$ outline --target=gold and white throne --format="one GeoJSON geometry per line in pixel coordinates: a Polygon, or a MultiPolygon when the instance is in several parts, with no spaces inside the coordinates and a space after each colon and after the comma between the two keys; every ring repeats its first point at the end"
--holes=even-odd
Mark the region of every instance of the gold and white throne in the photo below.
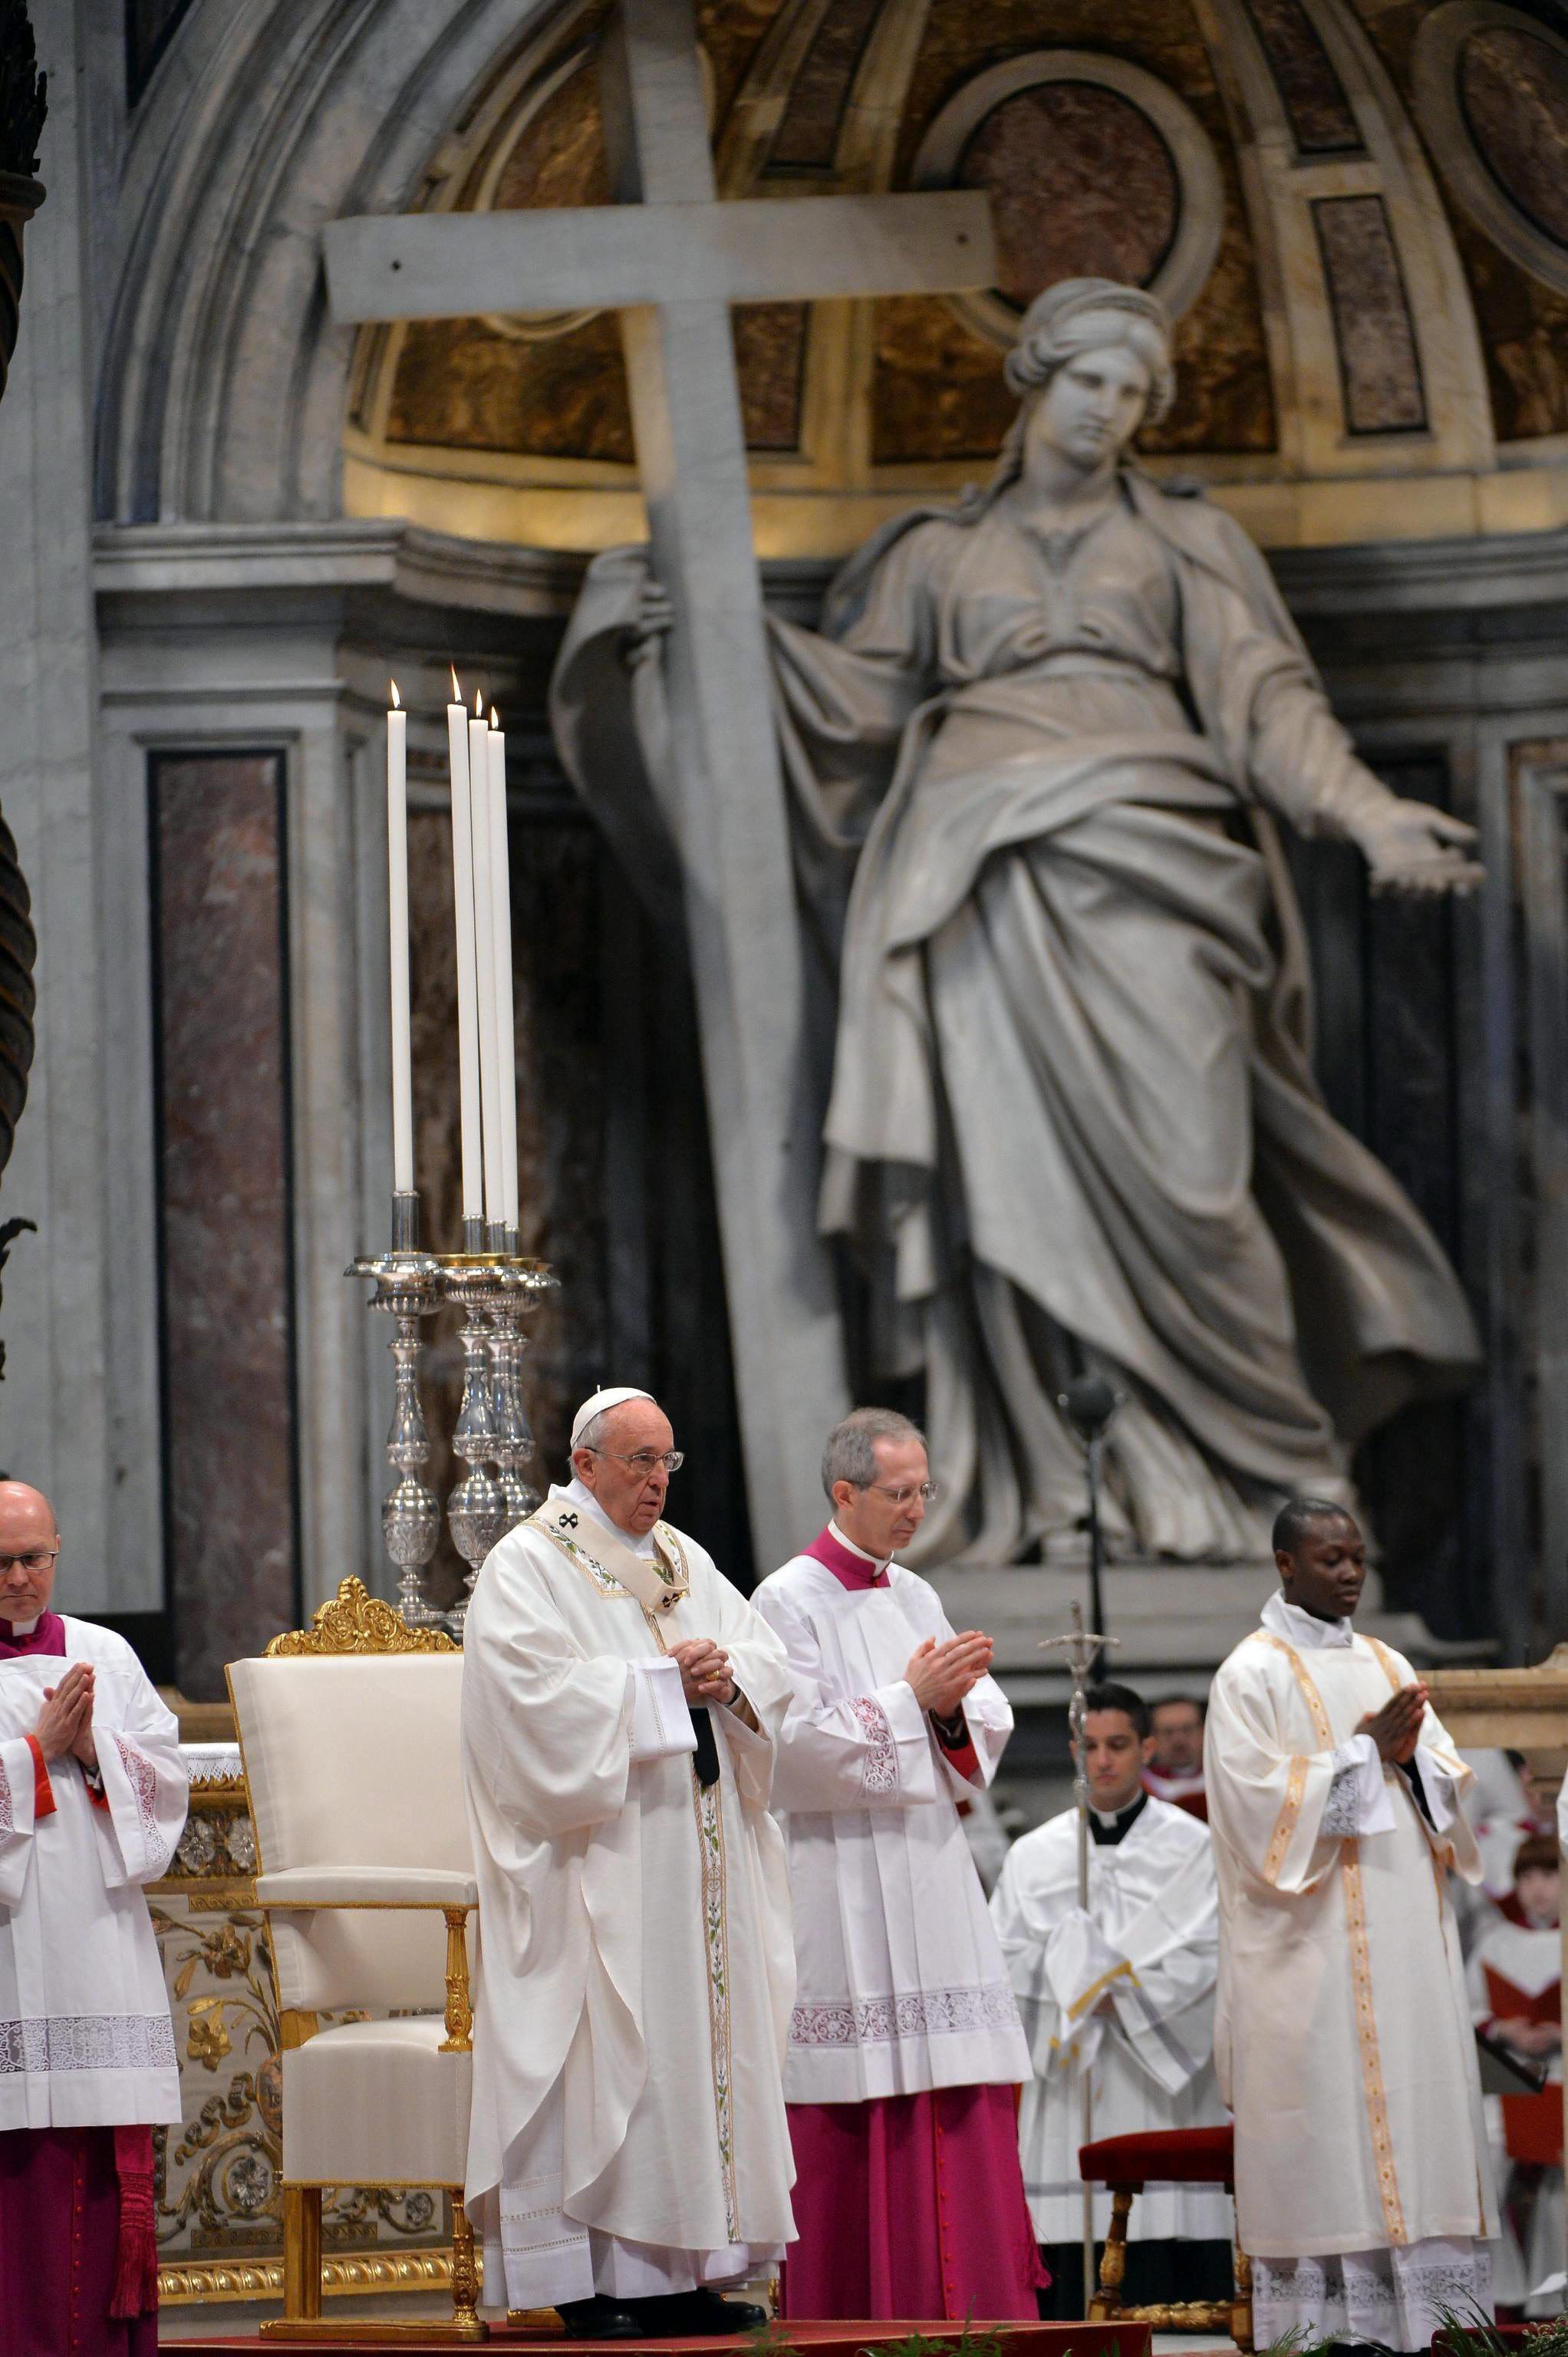
{"type": "Polygon", "coordinates": [[[285,2309],[262,2330],[280,2339],[482,2339],[473,2234],[462,2205],[473,2068],[466,1922],[478,1903],[459,1770],[461,1653],[444,1634],[415,1630],[350,1578],[306,1630],[274,1639],[263,1658],[234,1662],[228,1670],[258,1846],[256,1889],[273,1953],[282,2019],[285,2309]],[[425,2188],[448,2194],[453,2218],[453,2316],[448,2323],[344,2320],[325,2336],[321,2320],[321,2200],[328,2186],[425,2188]]]}

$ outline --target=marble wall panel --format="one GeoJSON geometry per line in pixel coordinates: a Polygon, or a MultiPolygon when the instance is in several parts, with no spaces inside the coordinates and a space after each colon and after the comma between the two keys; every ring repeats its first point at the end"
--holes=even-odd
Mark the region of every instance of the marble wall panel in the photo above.
{"type": "MultiPolygon", "coordinates": [[[[992,0],[983,12],[961,0],[931,0],[900,127],[893,185],[906,186],[912,160],[933,117],[964,82],[1001,58],[1030,50],[1067,47],[1108,51],[1158,76],[1191,107],[1213,144],[1224,181],[1225,207],[1219,255],[1203,293],[1176,328],[1179,398],[1171,414],[1143,444],[1152,453],[1266,453],[1277,447],[1273,401],[1259,286],[1227,113],[1193,11],[1170,0],[1123,0],[1112,25],[1102,0],[992,0]]],[[[981,459],[994,454],[1015,409],[1001,382],[1001,354],[960,323],[941,298],[897,297],[876,304],[872,455],[878,464],[981,459]]],[[[1061,231],[1063,267],[1101,267],[1098,259],[1076,260],[1069,221],[1061,231]]]]}
{"type": "MultiPolygon", "coordinates": [[[[1568,298],[1530,273],[1505,253],[1455,202],[1440,170],[1434,176],[1474,301],[1498,441],[1510,442],[1568,431],[1568,298]]],[[[1357,13],[1407,104],[1412,92],[1412,59],[1416,37],[1429,0],[1353,0],[1357,13]]]]}
{"type": "MultiPolygon", "coordinates": [[[[1332,1112],[1392,1171],[1459,1268],[1479,1312],[1486,1256],[1483,1239],[1466,1232],[1462,1179],[1466,1091],[1475,1092],[1480,1078],[1464,1066],[1457,993],[1474,938],[1460,939],[1466,915],[1450,905],[1372,898],[1360,856],[1350,845],[1286,838],[1311,950],[1316,1018],[1316,1070],[1332,1112]]],[[[1438,1635],[1459,1636],[1486,1624],[1488,1601],[1484,1395],[1478,1387],[1466,1396],[1415,1403],[1374,1434],[1358,1453],[1354,1470],[1391,1604],[1422,1612],[1438,1635]]],[[[1395,791],[1448,808],[1453,801],[1446,762],[1435,755],[1378,764],[1380,773],[1395,791]]]]}
{"type": "Polygon", "coordinates": [[[192,1699],[221,1699],[224,1662],[255,1650],[297,1618],[298,1578],[293,1358],[285,862],[283,756],[262,751],[249,756],[158,754],[149,763],[154,970],[167,1591],[179,1684],[192,1699]]]}
{"type": "Polygon", "coordinates": [[[855,73],[867,40],[882,12],[882,0],[832,0],[794,81],[768,153],[768,171],[829,170],[834,161],[842,123],[855,73]]]}
{"type": "Polygon", "coordinates": [[[1458,81],[1461,102],[1477,150],[1506,194],[1543,234],[1568,249],[1568,55],[1559,47],[1511,27],[1492,27],[1472,35],[1462,51],[1458,81]]]}
{"type": "Polygon", "coordinates": [[[1427,420],[1420,362],[1403,281],[1383,199],[1377,195],[1323,198],[1313,205],[1339,352],[1346,427],[1354,436],[1420,429],[1427,420]]]}
{"type": "Polygon", "coordinates": [[[1101,275],[1144,286],[1155,277],[1176,235],[1181,194],[1170,151],[1146,113],[1121,94],[1092,83],[1040,84],[1004,100],[980,124],[966,146],[956,175],[960,185],[984,189],[991,198],[999,253],[998,291],[1021,312],[1044,288],[1069,275],[1101,275]]]}
{"type": "Polygon", "coordinates": [[[1316,28],[1300,0],[1245,0],[1279,92],[1297,150],[1305,156],[1359,151],[1363,144],[1354,113],[1316,28]]]}

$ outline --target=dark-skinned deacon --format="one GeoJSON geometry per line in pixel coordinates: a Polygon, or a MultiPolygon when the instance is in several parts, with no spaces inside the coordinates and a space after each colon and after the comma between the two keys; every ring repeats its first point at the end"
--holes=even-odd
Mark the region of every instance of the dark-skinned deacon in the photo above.
{"type": "Polygon", "coordinates": [[[1294,1499],[1280,1511],[1273,1534],[1280,1588],[1214,1679],[1208,1725],[1205,1774],[1219,1890],[1220,1952],[1215,2054],[1220,2086],[1235,2115],[1238,2237],[1252,2259],[1257,2346],[1292,2338],[1424,2352],[1447,2312],[1492,2314],[1487,2239],[1498,2232],[1450,1874],[1479,1880],[1479,1854],[1459,1803],[1469,1778],[1408,1661],[1353,1626],[1368,1568],[1365,1540],[1350,1512],[1328,1500],[1294,1499]]]}

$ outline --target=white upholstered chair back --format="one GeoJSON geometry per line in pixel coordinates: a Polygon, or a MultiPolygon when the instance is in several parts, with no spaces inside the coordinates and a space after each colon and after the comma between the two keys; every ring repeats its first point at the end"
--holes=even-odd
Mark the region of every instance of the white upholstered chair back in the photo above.
{"type": "MultiPolygon", "coordinates": [[[[243,1754],[262,1875],[343,1869],[373,1889],[373,1869],[432,1869],[472,1875],[471,1848],[463,1800],[459,1739],[462,1656],[456,1653],[254,1658],[231,1664],[229,1675],[243,1754]]],[[[305,2010],[441,2008],[446,1935],[441,1912],[352,1906],[311,1913],[278,1913],[271,1915],[281,2006],[305,2010]]]]}

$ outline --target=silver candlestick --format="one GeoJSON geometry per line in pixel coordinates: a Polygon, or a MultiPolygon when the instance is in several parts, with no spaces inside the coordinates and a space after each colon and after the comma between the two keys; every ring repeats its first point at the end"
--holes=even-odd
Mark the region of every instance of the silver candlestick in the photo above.
{"type": "Polygon", "coordinates": [[[537,1454],[521,1394],[521,1362],[526,1345],[523,1326],[547,1291],[555,1289],[559,1282],[542,1263],[526,1260],[513,1253],[501,1268],[498,1296],[490,1307],[494,1412],[497,1429],[496,1461],[506,1501],[506,1529],[510,1529],[538,1507],[540,1495],[526,1478],[523,1469],[537,1454]]]}
{"type": "Polygon", "coordinates": [[[442,1617],[430,1606],[424,1589],[424,1569],[436,1547],[440,1525],[439,1501],[422,1475],[431,1450],[417,1383],[422,1322],[441,1308],[438,1262],[416,1250],[417,1198],[411,1220],[407,1199],[394,1198],[394,1250],[356,1259],[347,1274],[372,1279],[375,1288],[368,1307],[392,1316],[395,1326],[390,1343],[395,1372],[394,1406],[386,1446],[388,1462],[399,1478],[382,1503],[381,1524],[386,1550],[399,1574],[397,1606],[403,1619],[412,1626],[428,1625],[442,1617]]]}
{"type": "Polygon", "coordinates": [[[485,1255],[445,1255],[439,1265],[439,1280],[445,1297],[464,1311],[460,1340],[464,1361],[464,1390],[453,1437],[453,1450],[469,1469],[447,1499],[447,1520],[455,1545],[467,1566],[464,1595],[446,1618],[452,1632],[461,1643],[473,1584],[483,1561],[509,1524],[507,1494],[487,1469],[496,1458],[499,1441],[486,1318],[502,1291],[505,1268],[485,1255]]]}

